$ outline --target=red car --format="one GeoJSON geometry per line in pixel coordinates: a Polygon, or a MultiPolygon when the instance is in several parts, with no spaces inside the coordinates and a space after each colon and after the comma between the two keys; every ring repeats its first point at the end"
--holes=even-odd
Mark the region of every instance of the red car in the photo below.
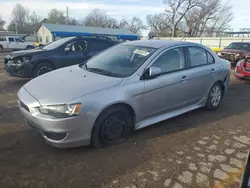
{"type": "Polygon", "coordinates": [[[243,79],[250,79],[250,56],[249,56],[244,59],[239,61],[236,65],[234,75],[235,73],[236,78],[243,79]]]}

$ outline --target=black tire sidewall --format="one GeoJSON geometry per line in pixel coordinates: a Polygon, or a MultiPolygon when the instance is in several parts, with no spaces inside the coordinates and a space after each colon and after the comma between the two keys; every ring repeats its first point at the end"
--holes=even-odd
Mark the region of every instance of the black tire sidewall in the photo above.
{"type": "Polygon", "coordinates": [[[43,62],[38,64],[37,64],[34,69],[33,72],[33,78],[40,76],[39,74],[38,76],[38,72],[41,67],[46,66],[50,67],[53,71],[54,69],[54,68],[52,64],[48,62],[43,62]]]}
{"type": "Polygon", "coordinates": [[[210,110],[214,110],[218,109],[221,103],[221,101],[223,97],[223,92],[222,87],[219,83],[215,83],[210,90],[210,92],[209,92],[206,104],[205,108],[206,106],[206,109],[210,110]],[[211,102],[211,93],[213,89],[216,85],[217,86],[220,88],[221,96],[219,103],[217,106],[214,106],[211,102]]]}
{"type": "Polygon", "coordinates": [[[112,107],[105,110],[99,115],[96,121],[92,130],[91,139],[91,144],[96,148],[103,148],[110,145],[114,145],[124,141],[128,138],[132,130],[132,125],[133,121],[131,116],[129,112],[125,107],[121,106],[114,106],[116,107],[112,107]],[[104,144],[101,139],[101,131],[104,121],[113,114],[118,112],[121,113],[122,113],[127,116],[128,120],[129,123],[127,125],[128,133],[125,138],[121,141],[117,143],[111,144],[104,144]]]}

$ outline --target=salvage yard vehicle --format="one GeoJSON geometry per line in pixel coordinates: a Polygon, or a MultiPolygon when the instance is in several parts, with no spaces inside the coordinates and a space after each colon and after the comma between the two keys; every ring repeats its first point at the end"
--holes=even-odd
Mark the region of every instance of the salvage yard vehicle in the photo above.
{"type": "Polygon", "coordinates": [[[236,78],[244,80],[244,79],[247,80],[247,79],[250,80],[250,56],[248,56],[244,59],[239,61],[236,65],[234,73],[236,78]]]}
{"type": "Polygon", "coordinates": [[[18,37],[12,36],[7,36],[5,37],[0,37],[0,51],[2,51],[6,49],[17,50],[32,49],[36,46],[33,45],[35,44],[31,42],[27,42],[23,40],[18,37]]]}
{"type": "Polygon", "coordinates": [[[218,53],[218,54],[220,57],[225,59],[229,61],[233,64],[235,65],[238,61],[243,59],[248,55],[250,55],[250,43],[244,42],[235,42],[233,43],[232,43],[228,46],[224,48],[221,52],[222,53],[218,53]]]}
{"type": "Polygon", "coordinates": [[[159,122],[202,107],[215,111],[219,106],[229,84],[231,65],[228,61],[220,58],[210,48],[195,43],[161,40],[139,40],[119,44],[108,49],[82,64],[56,70],[36,78],[25,84],[18,92],[19,107],[27,122],[30,126],[38,130],[46,142],[56,147],[72,147],[92,144],[98,148],[119,143],[127,139],[132,130],[137,130],[159,122]]]}
{"type": "Polygon", "coordinates": [[[111,40],[106,40],[93,37],[69,37],[67,38],[63,38],[61,39],[46,45],[44,47],[38,48],[31,50],[27,50],[23,51],[13,52],[9,54],[5,57],[5,69],[8,74],[13,77],[32,78],[39,76],[53,70],[64,67],[73,65],[78,64],[85,61],[89,59],[100,52],[118,43],[111,40]]]}

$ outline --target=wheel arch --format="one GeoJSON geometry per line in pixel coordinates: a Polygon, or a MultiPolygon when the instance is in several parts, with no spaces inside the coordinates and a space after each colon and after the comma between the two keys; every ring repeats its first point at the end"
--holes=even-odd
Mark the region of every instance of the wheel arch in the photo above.
{"type": "Polygon", "coordinates": [[[50,63],[55,69],[56,67],[53,61],[49,59],[43,59],[41,60],[40,60],[34,65],[33,70],[41,63],[50,63]]]}
{"type": "Polygon", "coordinates": [[[214,85],[217,84],[219,84],[221,86],[222,90],[222,97],[224,97],[225,91],[225,86],[223,81],[221,80],[219,80],[215,82],[214,85]]]}
{"type": "Polygon", "coordinates": [[[96,119],[97,120],[100,115],[106,111],[112,108],[117,107],[123,107],[127,109],[132,118],[133,123],[135,123],[136,119],[136,115],[135,111],[131,105],[125,102],[115,102],[117,103],[113,103],[106,106],[101,110],[96,119]]]}

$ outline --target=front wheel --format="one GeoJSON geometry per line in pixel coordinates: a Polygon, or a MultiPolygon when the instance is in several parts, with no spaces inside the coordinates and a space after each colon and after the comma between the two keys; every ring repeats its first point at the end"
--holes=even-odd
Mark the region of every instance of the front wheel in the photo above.
{"type": "Polygon", "coordinates": [[[109,145],[112,145],[120,143],[126,140],[129,136],[131,132],[132,128],[132,118],[130,114],[127,109],[121,106],[117,106],[106,110],[98,117],[94,126],[92,133],[91,142],[92,140],[92,145],[97,148],[102,148],[109,145]]]}
{"type": "Polygon", "coordinates": [[[208,96],[207,102],[205,108],[209,110],[216,110],[219,106],[221,102],[223,94],[222,88],[220,84],[219,83],[215,83],[217,84],[214,84],[209,93],[208,96]]]}
{"type": "Polygon", "coordinates": [[[43,62],[44,63],[39,63],[35,68],[33,72],[33,77],[37,77],[53,70],[54,70],[54,68],[52,64],[51,63],[43,62]]]}

